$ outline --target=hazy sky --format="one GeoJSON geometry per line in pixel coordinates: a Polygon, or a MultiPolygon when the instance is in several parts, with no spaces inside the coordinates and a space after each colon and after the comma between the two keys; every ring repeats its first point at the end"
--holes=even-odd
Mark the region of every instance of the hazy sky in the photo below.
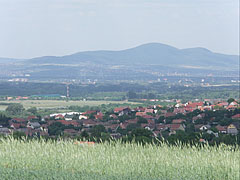
{"type": "Polygon", "coordinates": [[[0,57],[27,58],[46,55],[65,55],[80,51],[105,49],[110,50],[117,50],[130,48],[144,43],[155,42],[159,42],[171,45],[178,48],[197,47],[204,47],[216,52],[231,54],[239,54],[239,0],[0,0],[0,57]]]}

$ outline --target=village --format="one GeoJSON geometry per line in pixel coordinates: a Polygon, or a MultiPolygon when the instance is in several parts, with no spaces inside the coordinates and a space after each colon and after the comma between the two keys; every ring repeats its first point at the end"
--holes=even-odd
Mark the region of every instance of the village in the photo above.
{"type": "MultiPolygon", "coordinates": [[[[231,102],[224,101],[220,102],[206,99],[204,101],[190,102],[183,104],[178,99],[174,105],[163,106],[159,105],[153,105],[146,107],[138,107],[134,108],[128,107],[119,107],[115,108],[111,111],[102,113],[100,110],[91,110],[84,112],[71,112],[50,114],[47,116],[42,117],[36,116],[29,116],[27,119],[16,117],[9,119],[7,125],[0,124],[0,134],[5,135],[9,135],[13,133],[21,133],[31,137],[47,136],[52,137],[60,136],[77,137],[83,136],[87,137],[92,135],[94,127],[101,127],[100,133],[106,133],[109,137],[118,139],[130,133],[137,128],[145,129],[151,132],[151,137],[159,137],[175,135],[178,131],[187,132],[202,132],[210,135],[216,138],[223,134],[234,136],[239,134],[240,130],[240,114],[239,103],[235,100],[231,102]]],[[[207,139],[202,138],[198,140],[205,142],[207,139]]]]}

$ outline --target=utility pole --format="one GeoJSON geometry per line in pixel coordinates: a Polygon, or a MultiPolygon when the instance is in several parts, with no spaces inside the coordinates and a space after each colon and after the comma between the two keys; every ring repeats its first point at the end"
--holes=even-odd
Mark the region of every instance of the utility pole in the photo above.
{"type": "Polygon", "coordinates": [[[69,88],[70,83],[66,82],[64,83],[62,83],[66,85],[66,101],[68,101],[70,97],[70,86],[69,88]]]}
{"type": "Polygon", "coordinates": [[[69,84],[67,84],[67,95],[66,95],[68,99],[69,97],[69,84]]]}

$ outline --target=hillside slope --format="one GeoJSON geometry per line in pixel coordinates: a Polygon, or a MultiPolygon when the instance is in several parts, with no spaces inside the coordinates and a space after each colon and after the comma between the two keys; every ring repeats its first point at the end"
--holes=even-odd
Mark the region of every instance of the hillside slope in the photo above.
{"type": "Polygon", "coordinates": [[[200,66],[233,67],[238,65],[239,61],[239,56],[235,55],[226,55],[212,52],[206,49],[202,48],[176,49],[177,48],[162,44],[158,43],[150,43],[133,48],[125,50],[117,51],[91,51],[81,52],[70,55],[59,57],[54,56],[50,56],[35,58],[28,60],[27,63],[38,64],[79,64],[83,63],[104,64],[114,64],[118,65],[125,64],[123,65],[145,64],[175,66],[200,66]]]}

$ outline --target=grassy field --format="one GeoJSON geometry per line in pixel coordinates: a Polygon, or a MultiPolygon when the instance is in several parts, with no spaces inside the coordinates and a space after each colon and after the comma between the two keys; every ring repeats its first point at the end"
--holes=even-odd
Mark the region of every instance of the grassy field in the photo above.
{"type": "Polygon", "coordinates": [[[34,141],[28,142],[13,140],[5,140],[0,142],[0,168],[1,180],[16,179],[22,179],[26,180],[38,179],[47,180],[45,179],[72,180],[131,180],[221,180],[239,180],[240,176],[239,172],[240,166],[240,149],[234,151],[231,147],[224,146],[216,147],[188,147],[178,146],[170,147],[166,145],[159,146],[151,145],[142,146],[134,144],[123,144],[119,143],[113,144],[98,144],[90,146],[86,145],[77,145],[72,141],[47,142],[43,141],[34,141]]]}
{"type": "MultiPolygon", "coordinates": [[[[55,100],[24,100],[20,101],[20,100],[18,101],[0,101],[0,103],[20,103],[25,107],[23,108],[27,109],[31,107],[35,107],[39,109],[50,109],[61,108],[65,108],[72,105],[77,106],[97,106],[103,104],[111,104],[109,103],[116,104],[122,104],[124,103],[135,104],[137,103],[122,101],[71,101],[55,100]]],[[[5,105],[0,105],[0,110],[4,110],[8,107],[5,105]]]]}

